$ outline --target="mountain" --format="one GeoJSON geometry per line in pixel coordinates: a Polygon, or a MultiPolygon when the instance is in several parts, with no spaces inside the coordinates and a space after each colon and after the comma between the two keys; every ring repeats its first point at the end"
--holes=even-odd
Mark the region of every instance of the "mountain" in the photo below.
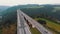
{"type": "Polygon", "coordinates": [[[51,17],[49,18],[54,18],[58,20],[60,20],[60,5],[41,5],[39,6],[39,8],[31,8],[25,9],[27,8],[21,10],[23,11],[29,15],[33,17],[39,16],[42,17],[40,15],[42,14],[44,18],[44,14],[46,17],[46,15],[51,17]],[[42,6],[44,7],[40,7],[41,6],[42,6]]]}
{"type": "Polygon", "coordinates": [[[10,7],[8,6],[0,6],[0,11],[2,11],[10,7]]]}
{"type": "Polygon", "coordinates": [[[52,18],[59,20],[60,20],[60,5],[52,5],[48,4],[44,5],[36,5],[38,4],[34,5],[36,4],[31,5],[33,4],[30,4],[26,5],[20,5],[11,7],[1,13],[4,15],[2,15],[3,17],[3,22],[8,21],[6,20],[11,20],[13,22],[17,20],[17,11],[16,13],[17,9],[20,9],[25,13],[34,18],[38,16],[41,17],[47,18],[48,16],[50,19],[54,19],[52,18]]]}
{"type": "Polygon", "coordinates": [[[3,17],[2,19],[3,16],[2,15],[3,13],[2,12],[10,7],[11,6],[0,6],[0,24],[1,24],[3,17]],[[2,16],[2,17],[1,18],[1,16],[2,16]]]}

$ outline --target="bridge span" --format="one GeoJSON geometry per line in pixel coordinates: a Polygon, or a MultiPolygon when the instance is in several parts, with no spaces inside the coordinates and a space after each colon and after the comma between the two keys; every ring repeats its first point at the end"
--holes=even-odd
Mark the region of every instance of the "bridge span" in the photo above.
{"type": "Polygon", "coordinates": [[[30,24],[31,22],[32,26],[34,26],[43,34],[54,34],[52,32],[48,30],[36,21],[30,17],[22,11],[19,9],[17,11],[17,34],[31,34],[30,29],[24,18],[25,17],[29,22],[30,24]]]}

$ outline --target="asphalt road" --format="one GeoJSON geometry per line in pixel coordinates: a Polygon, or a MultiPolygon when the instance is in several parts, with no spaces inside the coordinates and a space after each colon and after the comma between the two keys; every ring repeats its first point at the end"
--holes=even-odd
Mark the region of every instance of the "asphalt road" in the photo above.
{"type": "Polygon", "coordinates": [[[17,34],[31,34],[30,29],[29,31],[29,27],[24,19],[24,18],[20,11],[18,9],[17,11],[17,34]]]}
{"type": "Polygon", "coordinates": [[[21,11],[20,9],[19,12],[20,10],[21,12],[25,18],[34,26],[43,34],[54,34],[52,32],[48,30],[36,21],[30,17],[26,14],[21,11]]]}

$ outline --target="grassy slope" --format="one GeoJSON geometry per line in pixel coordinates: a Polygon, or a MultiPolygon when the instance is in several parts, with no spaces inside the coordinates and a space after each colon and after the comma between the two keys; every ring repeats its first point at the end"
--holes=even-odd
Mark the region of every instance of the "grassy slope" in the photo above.
{"type": "Polygon", "coordinates": [[[35,28],[30,28],[32,34],[42,34],[35,28]]]}
{"type": "MultiPolygon", "coordinates": [[[[47,26],[54,29],[55,30],[59,32],[60,32],[60,25],[53,22],[46,19],[45,19],[47,23],[47,26]]],[[[44,18],[39,18],[42,19],[44,18]]]]}
{"type": "Polygon", "coordinates": [[[42,18],[37,18],[34,20],[40,20],[38,19],[45,20],[46,20],[47,24],[48,27],[58,32],[60,32],[60,25],[53,22],[49,20],[42,18]]]}

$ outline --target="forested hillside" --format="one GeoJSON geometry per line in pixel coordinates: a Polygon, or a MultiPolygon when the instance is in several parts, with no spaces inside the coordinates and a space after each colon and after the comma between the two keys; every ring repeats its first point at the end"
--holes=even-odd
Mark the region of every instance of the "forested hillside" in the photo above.
{"type": "Polygon", "coordinates": [[[56,20],[54,21],[59,20],[60,20],[59,16],[60,18],[60,5],[42,5],[37,8],[36,7],[34,8],[25,8],[21,10],[34,18],[35,17],[40,17],[47,18],[52,20],[56,20]],[[41,7],[42,6],[44,7],[41,7]]]}
{"type": "Polygon", "coordinates": [[[60,20],[59,16],[60,18],[60,5],[47,5],[49,4],[45,5],[34,5],[36,4],[30,5],[31,4],[27,5],[20,5],[11,7],[6,10],[2,12],[3,20],[5,21],[13,19],[11,20],[14,21],[16,20],[16,15],[17,11],[16,13],[17,9],[20,9],[27,14],[32,17],[38,17],[36,16],[41,17],[48,18],[54,20],[54,19],[59,20],[60,20]]]}

